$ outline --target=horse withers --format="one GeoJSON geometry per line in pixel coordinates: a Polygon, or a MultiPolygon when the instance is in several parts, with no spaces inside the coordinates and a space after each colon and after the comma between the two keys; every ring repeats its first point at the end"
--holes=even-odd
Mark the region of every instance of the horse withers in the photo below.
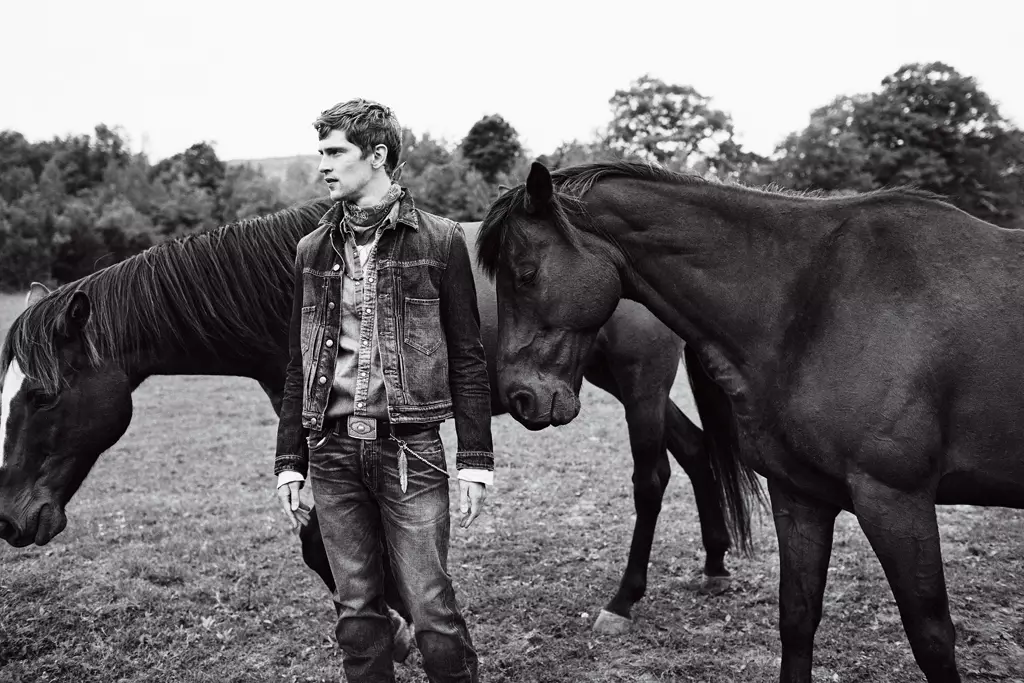
{"type": "Polygon", "coordinates": [[[1019,362],[1024,331],[1024,233],[991,226],[923,192],[894,189],[841,198],[820,198],[727,185],[642,164],[611,163],[577,166],[552,173],[535,163],[525,184],[504,194],[488,210],[478,243],[478,259],[496,282],[499,315],[498,382],[515,418],[534,428],[567,422],[578,413],[579,362],[623,296],[642,303],[685,340],[729,400],[718,406],[734,451],[767,479],[780,550],[781,681],[810,682],[814,634],[820,621],[835,518],[843,508],[854,513],[885,571],[916,660],[929,681],[959,681],[935,509],[936,504],[953,503],[1024,508],[1024,366],[1019,362]]]}

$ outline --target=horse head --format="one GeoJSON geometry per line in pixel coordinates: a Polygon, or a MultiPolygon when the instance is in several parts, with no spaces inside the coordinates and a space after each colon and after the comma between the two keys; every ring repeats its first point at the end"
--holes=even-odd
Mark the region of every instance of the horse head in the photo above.
{"type": "Polygon", "coordinates": [[[582,384],[584,365],[600,328],[608,321],[620,300],[622,289],[618,265],[608,250],[599,246],[594,238],[571,224],[569,201],[558,196],[548,169],[535,161],[525,185],[503,193],[491,207],[482,225],[478,242],[478,262],[495,280],[498,304],[498,390],[513,417],[531,430],[568,423],[578,415],[580,408],[578,393],[582,384]]]}
{"type": "Polygon", "coordinates": [[[35,282],[26,300],[27,306],[10,329],[0,360],[0,538],[17,547],[46,544],[66,527],[65,507],[102,452],[114,444],[128,428],[132,410],[130,382],[126,374],[112,363],[98,361],[91,349],[87,328],[92,304],[83,291],[50,291],[35,282]]]}

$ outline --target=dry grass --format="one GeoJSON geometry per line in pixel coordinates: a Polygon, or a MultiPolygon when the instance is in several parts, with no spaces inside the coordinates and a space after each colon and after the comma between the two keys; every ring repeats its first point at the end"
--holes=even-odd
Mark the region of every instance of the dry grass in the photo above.
{"type": "MultiPolygon", "coordinates": [[[[102,458],[69,508],[69,528],[47,547],[0,550],[0,681],[339,681],[340,656],[331,639],[333,613],[325,590],[301,562],[296,541],[277,511],[273,496],[272,458],[275,417],[255,382],[230,378],[162,377],[148,380],[135,394],[135,420],[119,444],[102,458]]],[[[483,678],[490,682],[629,681],[775,681],[777,676],[777,548],[767,517],[759,530],[755,558],[730,558],[737,588],[721,597],[702,597],[681,588],[700,564],[699,530],[689,482],[675,465],[655,543],[648,595],[637,607],[634,632],[621,638],[594,636],[589,626],[619,580],[633,523],[628,447],[619,405],[588,386],[582,419],[564,428],[530,434],[506,416],[494,421],[500,466],[485,518],[452,539],[451,568],[481,657],[483,678]]],[[[962,507],[941,509],[944,554],[962,671],[974,681],[1024,681],[1024,511],[962,507]]],[[[838,522],[823,624],[817,636],[816,681],[921,681],[882,572],[853,518],[845,513],[838,522]]],[[[0,333],[21,307],[21,297],[0,297],[0,333]]],[[[398,671],[401,682],[424,682],[415,657],[398,671]]],[[[444,431],[445,444],[454,445],[451,424],[444,431]]]]}

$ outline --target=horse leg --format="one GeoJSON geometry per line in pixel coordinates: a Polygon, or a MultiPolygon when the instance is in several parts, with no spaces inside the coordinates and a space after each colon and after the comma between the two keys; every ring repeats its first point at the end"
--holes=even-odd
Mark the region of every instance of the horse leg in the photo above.
{"type": "Polygon", "coordinates": [[[663,408],[666,397],[658,396],[625,406],[634,467],[632,478],[636,519],[626,567],[616,593],[601,612],[594,626],[595,632],[617,634],[627,632],[631,625],[631,609],[646,593],[648,568],[655,530],[664,495],[671,473],[664,442],[663,408]]]}
{"type": "Polygon", "coordinates": [[[890,487],[864,475],[853,479],[852,488],[854,507],[859,523],[881,563],[896,601],[915,659],[929,683],[958,683],[961,679],[955,663],[955,631],[949,611],[933,492],[924,491],[909,493],[890,487]]]}
{"type": "Polygon", "coordinates": [[[665,420],[668,449],[689,478],[691,482],[700,525],[702,541],[706,555],[702,580],[692,587],[704,594],[720,594],[727,590],[731,583],[731,576],[724,563],[724,557],[731,544],[722,503],[708,456],[708,449],[704,433],[690,421],[674,402],[668,400],[665,411],[665,420]]]}
{"type": "Polygon", "coordinates": [[[622,364],[611,362],[602,354],[594,354],[586,367],[585,376],[588,381],[610,393],[624,405],[634,466],[632,478],[636,519],[626,567],[616,593],[601,612],[593,627],[597,633],[619,634],[627,632],[631,625],[631,607],[645,595],[648,568],[654,533],[664,494],[671,472],[666,453],[664,437],[665,429],[663,419],[673,376],[658,372],[657,381],[663,384],[652,392],[651,376],[638,377],[622,364]]]}
{"type": "Polygon", "coordinates": [[[769,480],[768,485],[778,541],[780,560],[779,624],[782,647],[781,683],[811,683],[811,676],[814,635],[821,619],[823,598],[832,546],[834,522],[840,508],[825,504],[798,493],[774,480],[769,480]]]}

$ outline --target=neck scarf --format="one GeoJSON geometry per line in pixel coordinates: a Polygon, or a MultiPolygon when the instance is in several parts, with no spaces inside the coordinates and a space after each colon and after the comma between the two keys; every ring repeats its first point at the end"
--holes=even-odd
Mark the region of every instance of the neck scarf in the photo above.
{"type": "Polygon", "coordinates": [[[397,183],[392,183],[384,197],[376,204],[369,207],[361,208],[350,202],[343,202],[344,220],[355,232],[361,232],[368,228],[376,226],[384,221],[394,205],[401,197],[402,189],[397,183]]]}

